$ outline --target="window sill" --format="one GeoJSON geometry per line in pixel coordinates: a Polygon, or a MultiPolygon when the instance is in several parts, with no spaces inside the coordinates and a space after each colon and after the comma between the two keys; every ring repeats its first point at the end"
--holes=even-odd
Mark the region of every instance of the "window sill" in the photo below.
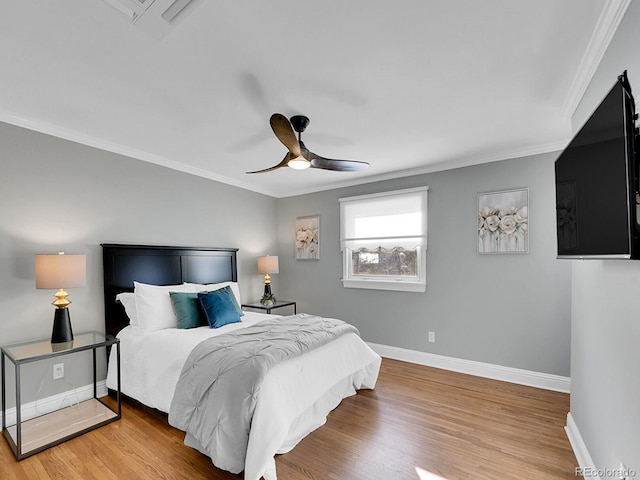
{"type": "Polygon", "coordinates": [[[379,290],[414,292],[426,292],[426,284],[421,282],[395,281],[391,280],[389,281],[373,279],[342,279],[343,287],[346,288],[372,289],[379,290]]]}

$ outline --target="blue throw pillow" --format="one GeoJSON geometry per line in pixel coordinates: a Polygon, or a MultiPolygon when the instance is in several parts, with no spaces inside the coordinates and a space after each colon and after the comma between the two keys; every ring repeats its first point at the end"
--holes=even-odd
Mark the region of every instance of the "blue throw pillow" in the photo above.
{"type": "Polygon", "coordinates": [[[232,288],[229,286],[225,286],[220,290],[224,290],[229,296],[232,301],[233,304],[240,317],[244,316],[244,313],[238,303],[232,288]]]}
{"type": "Polygon", "coordinates": [[[177,328],[182,329],[195,328],[200,326],[209,325],[205,315],[198,298],[197,293],[193,292],[169,292],[177,319],[177,328]]]}
{"type": "Polygon", "coordinates": [[[229,287],[224,288],[211,292],[200,292],[197,295],[210,327],[217,328],[227,324],[240,322],[241,312],[229,287]]]}

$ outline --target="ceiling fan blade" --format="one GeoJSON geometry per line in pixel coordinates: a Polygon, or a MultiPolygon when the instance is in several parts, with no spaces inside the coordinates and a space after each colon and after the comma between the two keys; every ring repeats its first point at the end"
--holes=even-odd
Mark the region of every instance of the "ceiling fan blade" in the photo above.
{"type": "Polygon", "coordinates": [[[270,124],[275,135],[280,141],[289,151],[293,159],[300,156],[300,146],[290,122],[284,115],[275,112],[270,119],[270,124]]]}
{"type": "Polygon", "coordinates": [[[264,169],[256,171],[245,172],[246,174],[263,173],[271,171],[287,166],[290,157],[290,153],[287,153],[282,161],[278,164],[274,166],[264,169]]]}
{"type": "Polygon", "coordinates": [[[367,162],[350,160],[330,159],[322,157],[310,151],[310,156],[311,168],[317,168],[329,170],[350,172],[355,171],[360,171],[365,169],[370,165],[367,162]]]}

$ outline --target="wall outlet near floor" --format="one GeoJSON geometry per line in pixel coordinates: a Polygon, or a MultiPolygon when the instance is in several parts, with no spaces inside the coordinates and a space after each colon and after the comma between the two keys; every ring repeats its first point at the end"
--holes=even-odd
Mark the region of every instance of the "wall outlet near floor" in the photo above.
{"type": "Polygon", "coordinates": [[[428,331],[428,342],[431,343],[435,343],[436,339],[435,338],[435,332],[433,331],[428,331]]]}
{"type": "Polygon", "coordinates": [[[63,362],[58,364],[54,364],[53,367],[53,379],[59,379],[64,377],[64,366],[63,362]]]}

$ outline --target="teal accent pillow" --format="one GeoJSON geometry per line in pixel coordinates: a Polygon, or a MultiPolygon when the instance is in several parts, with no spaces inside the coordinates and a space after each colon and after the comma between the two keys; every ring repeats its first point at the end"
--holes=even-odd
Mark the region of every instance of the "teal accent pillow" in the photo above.
{"type": "Polygon", "coordinates": [[[197,293],[193,292],[169,292],[177,319],[177,328],[184,329],[195,328],[201,326],[208,325],[206,317],[199,301],[197,293]]]}
{"type": "Polygon", "coordinates": [[[241,321],[240,317],[242,312],[236,302],[232,292],[228,286],[212,292],[199,292],[197,296],[204,312],[210,328],[218,328],[224,325],[232,323],[236,323],[241,321]]]}

